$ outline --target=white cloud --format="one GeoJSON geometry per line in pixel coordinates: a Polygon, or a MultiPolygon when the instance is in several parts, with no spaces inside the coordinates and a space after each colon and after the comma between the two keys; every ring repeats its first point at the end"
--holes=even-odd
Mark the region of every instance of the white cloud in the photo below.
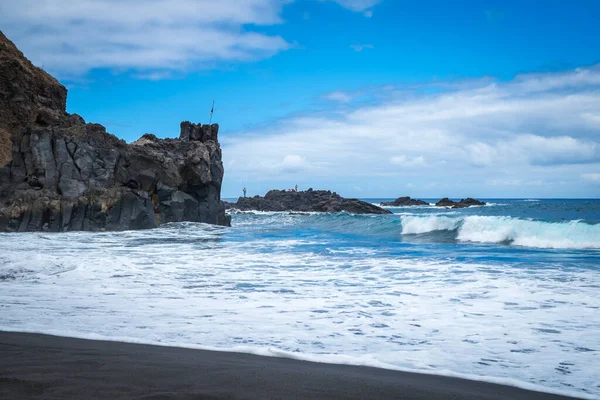
{"type": "Polygon", "coordinates": [[[373,7],[381,2],[381,0],[331,0],[345,8],[357,12],[363,12],[373,7]]]}
{"type": "Polygon", "coordinates": [[[531,164],[538,165],[571,164],[583,164],[598,161],[600,161],[600,146],[595,142],[576,139],[570,136],[551,137],[547,137],[532,135],[520,135],[509,146],[522,152],[527,158],[531,164]]]}
{"type": "Polygon", "coordinates": [[[415,158],[410,158],[404,155],[395,156],[391,157],[390,162],[392,164],[410,168],[422,166],[426,165],[424,157],[420,156],[414,157],[415,158]]]}
{"type": "Polygon", "coordinates": [[[305,159],[297,155],[286,155],[283,160],[283,161],[280,165],[282,171],[290,173],[294,173],[299,172],[305,169],[308,165],[305,159]]]}
{"type": "Polygon", "coordinates": [[[147,1],[143,0],[75,0],[7,0],[0,3],[0,27],[33,62],[60,77],[79,76],[95,68],[108,68],[118,70],[134,70],[151,78],[173,70],[203,69],[224,61],[245,61],[268,57],[291,46],[282,37],[252,31],[254,25],[271,25],[281,23],[280,11],[287,0],[170,0],[147,1]]]}
{"type": "Polygon", "coordinates": [[[540,186],[545,184],[545,182],[541,180],[533,180],[511,179],[497,179],[495,180],[487,180],[485,184],[492,186],[523,186],[527,187],[536,186],[540,186]]]}
{"type": "Polygon", "coordinates": [[[583,87],[591,85],[600,85],[600,75],[599,70],[600,66],[597,65],[591,68],[578,68],[567,73],[551,73],[529,74],[518,76],[512,81],[512,87],[527,93],[570,88],[575,87],[583,87]]]}
{"type": "MultiPolygon", "coordinates": [[[[560,73],[522,75],[512,81],[500,82],[487,79],[456,83],[440,82],[436,91],[408,91],[401,88],[371,88],[375,98],[385,92],[376,104],[366,105],[362,102],[353,107],[346,104],[328,114],[319,113],[285,119],[269,129],[247,134],[222,136],[225,160],[236,160],[236,167],[227,169],[228,176],[235,176],[240,171],[267,179],[278,180],[277,174],[261,168],[256,159],[278,164],[292,150],[300,157],[311,160],[310,174],[305,171],[297,173],[315,188],[320,181],[324,187],[342,191],[334,185],[344,185],[351,192],[355,181],[370,181],[369,190],[380,196],[392,189],[389,180],[408,180],[423,191],[413,195],[453,195],[445,190],[457,188],[459,197],[469,188],[484,188],[490,196],[507,196],[510,190],[521,187],[523,192],[511,191],[513,195],[536,195],[545,189],[552,198],[553,182],[567,182],[562,188],[584,196],[580,178],[592,167],[600,166],[600,126],[590,124],[589,115],[600,115],[600,68],[593,67],[560,73]],[[528,186],[537,188],[535,193],[526,192],[528,186]],[[444,183],[439,185],[430,185],[431,181],[444,183]]],[[[360,95],[367,98],[369,92],[365,88],[360,95]]],[[[428,89],[437,84],[426,83],[428,89]]]]}
{"type": "Polygon", "coordinates": [[[361,52],[365,49],[372,49],[375,47],[371,44],[354,44],[350,46],[353,49],[357,52],[361,52]]]}
{"type": "Polygon", "coordinates": [[[581,173],[581,178],[586,181],[593,182],[591,183],[596,183],[600,184],[600,173],[583,173],[582,175],[581,173]]]}
{"type": "Polygon", "coordinates": [[[174,77],[172,72],[170,71],[154,71],[152,72],[135,74],[133,77],[137,79],[150,80],[155,81],[167,79],[171,79],[174,77]]]}
{"type": "Polygon", "coordinates": [[[577,139],[570,136],[547,137],[529,134],[519,134],[509,138],[495,141],[490,144],[479,142],[467,145],[466,147],[473,165],[480,166],[493,166],[495,162],[500,162],[510,160],[514,162],[524,161],[530,164],[543,166],[567,164],[585,164],[600,161],[600,147],[596,142],[583,139],[577,139]]]}
{"type": "Polygon", "coordinates": [[[466,147],[469,153],[471,161],[474,165],[479,166],[491,166],[493,163],[496,156],[496,149],[488,144],[480,142],[476,142],[478,143],[468,144],[466,147]]]}
{"type": "Polygon", "coordinates": [[[342,103],[347,103],[352,101],[356,96],[356,95],[347,92],[341,91],[333,91],[335,92],[328,93],[320,97],[324,99],[325,99],[342,103]]]}

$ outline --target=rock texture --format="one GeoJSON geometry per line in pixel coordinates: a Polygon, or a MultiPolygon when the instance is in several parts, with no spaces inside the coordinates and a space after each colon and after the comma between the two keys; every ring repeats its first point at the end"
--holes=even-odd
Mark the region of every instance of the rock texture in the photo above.
{"type": "Polygon", "coordinates": [[[180,139],[159,139],[149,133],[130,145],[108,133],[100,124],[86,123],[79,115],[66,113],[67,89],[42,70],[32,65],[14,45],[0,31],[0,231],[23,231],[120,230],[153,228],[165,222],[190,221],[229,225],[231,220],[225,214],[220,192],[224,172],[218,139],[218,125],[202,125],[182,122],[180,139]]]}
{"type": "Polygon", "coordinates": [[[461,207],[480,206],[485,206],[486,204],[487,203],[468,197],[470,198],[463,199],[458,202],[458,206],[461,207]]]}
{"type": "Polygon", "coordinates": [[[457,204],[457,203],[453,201],[448,198],[443,198],[435,204],[436,206],[441,207],[452,207],[457,204]]]}
{"type": "Polygon", "coordinates": [[[425,206],[430,204],[427,202],[409,197],[401,197],[391,202],[384,202],[380,204],[383,206],[393,207],[408,206],[425,206]]]}
{"type": "Polygon", "coordinates": [[[472,198],[461,199],[459,202],[455,202],[447,198],[443,198],[435,204],[439,207],[463,208],[474,206],[481,206],[486,205],[486,203],[472,198]]]}
{"type": "Polygon", "coordinates": [[[228,208],[233,208],[244,211],[254,210],[257,211],[284,211],[307,212],[348,212],[358,214],[391,214],[391,212],[376,206],[372,204],[355,199],[349,199],[343,198],[334,192],[329,191],[308,189],[307,191],[295,191],[273,190],[269,191],[264,197],[257,196],[248,198],[240,197],[236,203],[228,204],[228,208]]]}

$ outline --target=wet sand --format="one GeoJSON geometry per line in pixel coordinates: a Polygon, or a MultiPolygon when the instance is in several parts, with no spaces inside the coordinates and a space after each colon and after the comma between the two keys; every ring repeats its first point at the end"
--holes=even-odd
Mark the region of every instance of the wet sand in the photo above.
{"type": "Polygon", "coordinates": [[[423,374],[409,373],[373,368],[309,362],[244,354],[69,338],[37,334],[0,332],[0,398],[5,399],[80,399],[188,399],[421,399],[425,400],[446,399],[534,399],[568,399],[564,397],[482,382],[423,374]]]}

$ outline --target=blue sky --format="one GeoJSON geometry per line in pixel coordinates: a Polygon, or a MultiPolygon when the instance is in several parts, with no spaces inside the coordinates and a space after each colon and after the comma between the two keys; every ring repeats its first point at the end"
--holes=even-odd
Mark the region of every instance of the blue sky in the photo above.
{"type": "Polygon", "coordinates": [[[105,125],[110,132],[130,142],[149,131],[161,137],[177,137],[180,120],[207,122],[211,101],[216,100],[214,121],[219,123],[226,174],[222,196],[236,197],[245,185],[251,194],[262,194],[270,188],[302,187],[329,188],[347,196],[372,197],[420,196],[539,197],[598,197],[600,193],[600,71],[600,2],[592,1],[508,1],[406,2],[387,0],[182,0],[160,1],[124,0],[82,0],[78,1],[10,0],[0,3],[0,27],[33,62],[60,78],[69,88],[68,111],[105,125]]]}

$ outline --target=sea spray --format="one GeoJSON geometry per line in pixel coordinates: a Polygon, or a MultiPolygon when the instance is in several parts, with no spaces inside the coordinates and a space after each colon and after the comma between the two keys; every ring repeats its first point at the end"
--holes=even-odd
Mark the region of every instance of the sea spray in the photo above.
{"type": "Polygon", "coordinates": [[[424,217],[416,216],[401,216],[402,226],[402,234],[420,234],[437,231],[454,230],[458,228],[462,220],[459,218],[454,218],[443,216],[428,216],[424,217]]]}
{"type": "Polygon", "coordinates": [[[490,243],[504,243],[513,245],[540,248],[586,249],[600,249],[600,224],[589,224],[581,221],[553,222],[526,220],[509,217],[485,216],[469,216],[452,218],[443,216],[402,216],[402,234],[420,234],[438,231],[457,231],[456,240],[463,242],[490,243]]]}
{"type": "MultiPolygon", "coordinates": [[[[311,229],[355,235],[370,236],[392,239],[407,240],[411,237],[420,237],[420,241],[433,243],[440,242],[447,243],[449,237],[460,243],[475,243],[500,244],[537,248],[574,249],[600,249],[600,224],[592,224],[578,220],[559,222],[542,221],[504,216],[491,216],[479,215],[459,216],[455,210],[439,214],[419,215],[407,213],[385,216],[355,215],[346,213],[328,214],[316,214],[299,216],[280,213],[279,217],[271,215],[282,223],[311,229]]],[[[243,224],[251,223],[252,219],[245,219],[243,224]]]]}

